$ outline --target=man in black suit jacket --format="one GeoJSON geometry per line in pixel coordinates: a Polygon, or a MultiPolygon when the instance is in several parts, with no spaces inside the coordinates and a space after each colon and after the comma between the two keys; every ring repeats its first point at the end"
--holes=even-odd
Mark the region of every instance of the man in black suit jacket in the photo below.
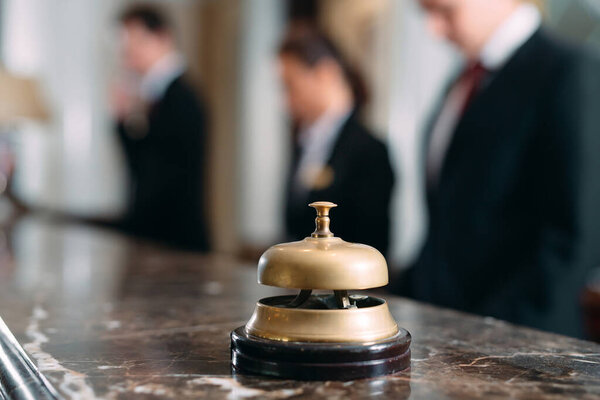
{"type": "Polygon", "coordinates": [[[463,0],[422,0],[431,26],[458,45],[471,65],[466,72],[452,85],[430,130],[426,152],[429,222],[428,238],[418,261],[396,284],[401,292],[421,300],[561,333],[580,336],[582,327],[578,300],[587,270],[600,264],[600,111],[600,65],[596,58],[558,40],[541,28],[539,14],[534,7],[515,0],[463,0]]]}
{"type": "Polygon", "coordinates": [[[315,214],[309,203],[320,200],[336,202],[339,206],[332,213],[332,232],[347,241],[365,243],[373,246],[385,254],[389,245],[389,216],[390,200],[394,179],[386,146],[372,135],[357,119],[354,106],[361,103],[362,90],[354,74],[330,41],[319,32],[309,29],[299,29],[291,31],[280,47],[279,58],[283,81],[287,93],[289,110],[298,128],[292,165],[287,187],[285,217],[287,236],[292,240],[299,240],[309,236],[314,229],[315,214]]]}
{"type": "Polygon", "coordinates": [[[125,12],[122,17],[123,49],[126,66],[141,77],[139,87],[134,96],[121,90],[114,98],[118,117],[118,132],[124,148],[133,183],[133,190],[130,209],[125,224],[126,229],[137,235],[164,242],[171,245],[197,250],[208,250],[208,241],[203,213],[203,176],[205,121],[203,106],[192,89],[183,78],[185,68],[182,58],[176,51],[171,31],[163,15],[152,6],[135,6],[125,12]]]}

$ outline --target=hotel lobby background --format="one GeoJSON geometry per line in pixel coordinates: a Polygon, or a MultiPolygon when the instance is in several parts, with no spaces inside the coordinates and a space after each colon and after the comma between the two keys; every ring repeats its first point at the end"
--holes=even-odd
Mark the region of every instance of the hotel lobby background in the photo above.
{"type": "MultiPolygon", "coordinates": [[[[29,123],[22,126],[17,145],[17,168],[14,183],[16,194],[29,206],[92,219],[111,219],[123,211],[127,189],[122,155],[113,134],[108,104],[108,88],[117,68],[117,36],[115,19],[120,9],[133,2],[124,0],[63,2],[54,4],[38,0],[1,0],[1,63],[14,72],[33,76],[39,80],[52,113],[52,120],[46,124],[29,123]]],[[[289,154],[288,128],[274,65],[274,50],[289,17],[286,3],[278,0],[241,0],[197,1],[158,1],[172,14],[191,74],[209,104],[210,126],[207,177],[209,184],[206,195],[215,249],[223,252],[238,253],[245,248],[262,248],[278,240],[282,231],[282,215],[269,211],[282,208],[282,190],[289,154]]],[[[444,83],[456,68],[456,56],[451,49],[424,31],[421,13],[415,1],[322,0],[308,2],[298,11],[315,14],[352,60],[362,68],[372,95],[366,111],[368,124],[389,144],[402,190],[395,193],[392,253],[393,265],[404,265],[413,259],[421,244],[424,232],[423,195],[416,168],[419,138],[434,101],[444,83]]],[[[543,2],[546,21],[560,32],[578,41],[600,47],[600,30],[594,1],[552,1],[543,2]]]]}

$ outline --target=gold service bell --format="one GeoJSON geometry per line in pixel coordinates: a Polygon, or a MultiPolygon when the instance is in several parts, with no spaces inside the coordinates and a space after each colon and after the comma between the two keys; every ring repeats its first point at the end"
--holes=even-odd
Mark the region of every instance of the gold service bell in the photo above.
{"type": "Polygon", "coordinates": [[[390,374],[410,367],[410,334],[396,324],[384,299],[358,294],[348,294],[349,290],[367,289],[384,286],[388,283],[387,264],[382,254],[371,246],[346,242],[331,233],[329,211],[337,204],[321,201],[309,204],[317,210],[316,229],[310,236],[301,241],[279,244],[271,247],[261,257],[258,264],[258,283],[284,288],[301,290],[296,296],[277,296],[260,299],[249,322],[231,333],[231,350],[232,364],[235,369],[244,372],[304,380],[346,380],[390,374]],[[313,294],[312,290],[333,290],[327,294],[313,294]]]}

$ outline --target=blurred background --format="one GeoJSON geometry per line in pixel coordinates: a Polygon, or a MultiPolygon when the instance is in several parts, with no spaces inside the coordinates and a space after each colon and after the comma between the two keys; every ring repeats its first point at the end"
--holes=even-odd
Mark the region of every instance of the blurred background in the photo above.
{"type": "MultiPolygon", "coordinates": [[[[209,121],[206,168],[206,208],[213,248],[220,253],[250,254],[283,238],[283,194],[291,148],[289,128],[275,62],[277,46],[289,21],[300,18],[317,21],[364,74],[371,96],[364,113],[367,125],[388,144],[397,179],[393,201],[391,265],[400,266],[410,263],[416,255],[424,237],[423,189],[417,171],[420,136],[435,101],[447,79],[456,72],[458,56],[447,44],[430,36],[423,22],[423,13],[416,1],[406,0],[167,0],[158,2],[169,13],[177,32],[177,41],[186,58],[190,75],[206,101],[209,121]]],[[[11,183],[14,196],[27,207],[97,221],[117,220],[124,212],[129,185],[123,153],[116,137],[109,107],[109,88],[119,71],[118,14],[132,2],[124,0],[73,0],[54,2],[39,0],[0,0],[0,66],[11,74],[31,78],[40,91],[39,108],[27,118],[0,125],[9,128],[14,171],[11,183]]],[[[600,0],[550,0],[538,2],[548,24],[569,38],[600,48],[600,0]]]]}

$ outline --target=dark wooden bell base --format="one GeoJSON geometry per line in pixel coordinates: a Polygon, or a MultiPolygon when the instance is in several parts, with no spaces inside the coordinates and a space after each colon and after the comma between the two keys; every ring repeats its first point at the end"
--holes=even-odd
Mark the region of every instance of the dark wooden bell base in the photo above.
{"type": "Polygon", "coordinates": [[[231,334],[231,352],[232,366],[239,372],[300,380],[337,380],[342,381],[373,377],[391,374],[402,371],[410,367],[410,352],[411,334],[401,328],[397,334],[389,338],[369,344],[343,343],[316,343],[288,342],[265,339],[247,334],[243,326],[234,330],[231,334]]]}

